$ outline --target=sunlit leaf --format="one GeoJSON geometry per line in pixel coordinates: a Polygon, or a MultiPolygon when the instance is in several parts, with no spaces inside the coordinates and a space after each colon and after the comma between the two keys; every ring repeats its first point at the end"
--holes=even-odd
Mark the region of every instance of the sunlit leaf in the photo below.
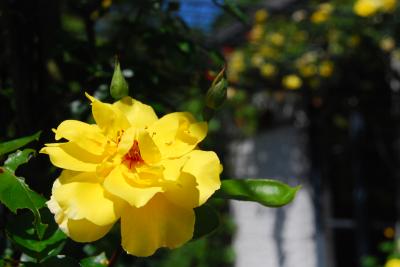
{"type": "Polygon", "coordinates": [[[32,154],[35,153],[35,150],[31,149],[25,149],[22,151],[18,150],[15,152],[9,155],[7,159],[4,163],[4,167],[5,167],[11,171],[14,172],[19,166],[28,162],[32,154]]]}
{"type": "Polygon", "coordinates": [[[0,156],[5,154],[16,150],[35,140],[38,140],[40,136],[41,132],[40,131],[32,135],[20,138],[5,142],[1,143],[0,144],[0,156]]]}
{"type": "Polygon", "coordinates": [[[101,254],[83,259],[80,262],[80,266],[85,267],[104,267],[108,265],[108,260],[105,253],[101,253],[101,254]]]}
{"type": "Polygon", "coordinates": [[[268,207],[281,207],[291,202],[300,188],[300,186],[295,187],[291,187],[284,183],[275,180],[263,179],[232,179],[228,180],[223,180],[221,187],[214,195],[214,197],[257,202],[268,207]]]}
{"type": "Polygon", "coordinates": [[[217,229],[220,223],[219,215],[218,214],[215,210],[215,209],[210,206],[206,204],[194,209],[195,210],[195,217],[196,215],[195,223],[195,227],[193,236],[193,240],[204,236],[212,232],[216,229],[217,229]]]}

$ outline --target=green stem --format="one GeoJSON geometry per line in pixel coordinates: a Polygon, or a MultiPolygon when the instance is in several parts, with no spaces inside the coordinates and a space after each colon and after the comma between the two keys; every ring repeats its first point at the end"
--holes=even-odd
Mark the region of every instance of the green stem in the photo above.
{"type": "Polygon", "coordinates": [[[120,244],[117,249],[114,252],[109,262],[108,267],[112,267],[115,266],[116,262],[117,262],[119,257],[122,253],[122,248],[120,244]]]}

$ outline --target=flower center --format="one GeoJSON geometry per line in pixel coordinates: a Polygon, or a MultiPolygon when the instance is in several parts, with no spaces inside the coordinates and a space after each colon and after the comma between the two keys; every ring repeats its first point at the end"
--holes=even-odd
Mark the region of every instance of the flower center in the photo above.
{"type": "Polygon", "coordinates": [[[131,170],[135,165],[139,164],[144,163],[144,161],[141,156],[139,147],[138,142],[139,141],[134,140],[133,144],[128,153],[124,155],[123,161],[122,162],[126,164],[131,170]]]}

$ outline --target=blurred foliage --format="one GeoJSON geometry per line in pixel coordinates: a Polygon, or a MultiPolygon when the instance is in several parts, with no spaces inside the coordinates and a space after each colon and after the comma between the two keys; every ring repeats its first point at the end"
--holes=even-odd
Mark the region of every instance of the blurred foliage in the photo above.
{"type": "MultiPolygon", "coordinates": [[[[35,130],[42,130],[39,143],[48,143],[52,138],[50,129],[66,118],[91,121],[90,108],[84,97],[85,92],[107,102],[128,95],[150,104],[159,115],[179,110],[191,111],[198,119],[207,114],[207,120],[217,113],[217,109],[224,104],[227,93],[227,82],[223,70],[218,74],[225,60],[218,52],[205,48],[200,40],[204,37],[199,33],[195,34],[175,13],[179,6],[177,1],[147,0],[136,1],[88,0],[58,1],[46,0],[27,2],[8,0],[0,3],[0,31],[1,41],[0,65],[8,67],[0,69],[0,106],[2,126],[0,130],[0,162],[5,164],[0,169],[0,203],[1,229],[0,240],[1,265],[36,266],[150,266],[230,266],[235,258],[229,243],[233,229],[225,200],[210,199],[207,204],[195,209],[196,217],[194,240],[178,249],[172,250],[162,249],[150,258],[136,258],[125,254],[121,256],[119,225],[114,226],[109,235],[91,244],[75,244],[58,228],[44,203],[50,194],[50,186],[59,171],[49,165],[45,157],[31,157],[37,153],[35,149],[16,150],[39,138],[40,133],[23,137],[35,130]],[[33,214],[21,210],[28,208],[33,214]],[[212,232],[213,236],[202,238],[212,232]]],[[[259,185],[253,181],[242,180],[240,185],[231,180],[229,190],[223,190],[225,198],[236,198],[259,202],[267,206],[281,206],[291,201],[297,190],[283,184],[270,181],[259,185]],[[229,195],[239,190],[242,196],[229,195]]],[[[221,137],[219,117],[209,122],[209,134],[204,146],[216,148],[219,155],[223,154],[223,145],[218,143],[216,137],[221,137]]],[[[233,16],[245,20],[245,16],[232,0],[223,3],[215,2],[233,16]]]]}
{"type": "Polygon", "coordinates": [[[395,267],[400,266],[400,241],[395,238],[395,231],[392,227],[388,227],[384,229],[383,236],[386,238],[381,242],[378,247],[378,251],[380,255],[376,255],[372,256],[372,255],[365,256],[362,261],[362,267],[395,267]],[[379,258],[384,258],[385,260],[383,261],[379,258]]]}
{"type": "Polygon", "coordinates": [[[397,69],[393,69],[393,63],[399,61],[400,51],[397,47],[398,19],[397,1],[338,0],[326,2],[309,1],[290,5],[280,10],[262,8],[254,11],[252,22],[243,33],[245,42],[228,41],[223,50],[228,62],[227,74],[231,87],[227,90],[236,116],[237,123],[248,134],[254,133],[258,127],[257,121],[266,113],[265,107],[256,106],[256,111],[250,111],[249,100],[254,107],[253,95],[263,92],[265,101],[278,104],[287,101],[292,102],[296,95],[305,96],[307,101],[317,109],[329,102],[332,94],[368,94],[383,87],[389,88],[390,79],[397,75],[397,69]],[[360,8],[372,8],[367,14],[358,12],[360,8]],[[371,2],[374,6],[370,7],[371,2]]]}
{"type": "Polygon", "coordinates": [[[334,256],[338,266],[361,266],[361,258],[366,255],[377,255],[372,266],[382,266],[390,253],[377,252],[376,245],[381,242],[382,221],[391,226],[400,220],[398,208],[399,198],[399,141],[400,69],[399,23],[400,9],[397,0],[334,0],[330,1],[294,1],[287,5],[260,3],[244,7],[251,18],[248,24],[237,24],[225,14],[218,20],[219,34],[224,34],[224,29],[233,33],[219,41],[223,46],[222,51],[227,61],[228,103],[236,124],[242,129],[241,134],[247,136],[282,125],[292,125],[305,131],[308,137],[311,171],[315,176],[312,181],[316,196],[316,207],[321,209],[321,221],[345,218],[355,224],[349,228],[324,225],[333,236],[334,256]],[[325,205],[331,207],[331,211],[322,210],[325,205]],[[330,198],[330,204],[325,203],[325,197],[330,198]]]}

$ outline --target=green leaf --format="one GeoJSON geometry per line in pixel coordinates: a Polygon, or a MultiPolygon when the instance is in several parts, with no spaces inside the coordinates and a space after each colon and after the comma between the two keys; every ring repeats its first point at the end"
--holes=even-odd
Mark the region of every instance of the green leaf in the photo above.
{"type": "Polygon", "coordinates": [[[19,166],[28,162],[31,157],[32,154],[35,153],[35,150],[31,149],[25,149],[22,151],[18,150],[14,153],[10,154],[4,164],[4,168],[5,167],[11,171],[14,172],[19,166]]]}
{"type": "Polygon", "coordinates": [[[41,266],[48,267],[56,267],[54,266],[61,267],[66,267],[79,266],[79,262],[75,259],[70,257],[62,256],[59,256],[51,258],[43,263],[42,264],[41,266]]]}
{"type": "Polygon", "coordinates": [[[239,7],[236,2],[234,2],[231,0],[224,0],[224,2],[222,6],[227,12],[231,14],[242,22],[242,23],[247,24],[249,20],[247,16],[239,7]]]}
{"type": "Polygon", "coordinates": [[[40,240],[37,236],[31,222],[34,219],[31,213],[26,212],[18,215],[8,222],[6,229],[7,236],[12,240],[14,244],[20,248],[22,252],[35,259],[38,261],[42,261],[59,254],[63,247],[67,236],[59,229],[57,224],[54,221],[53,216],[48,209],[42,209],[42,216],[44,221],[49,224],[40,240]]]}
{"type": "Polygon", "coordinates": [[[194,209],[195,213],[195,226],[194,230],[193,239],[196,239],[204,236],[209,234],[215,230],[217,229],[220,224],[220,219],[218,214],[215,210],[215,209],[210,206],[206,204],[203,205],[194,209]]]}
{"type": "Polygon", "coordinates": [[[223,180],[221,187],[214,195],[214,197],[257,202],[268,207],[281,207],[291,202],[300,188],[300,186],[295,187],[291,187],[284,183],[275,180],[263,179],[231,179],[227,180],[223,180]]]}
{"type": "Polygon", "coordinates": [[[61,267],[72,267],[79,266],[79,265],[78,261],[70,257],[62,256],[56,256],[58,257],[53,257],[43,262],[39,263],[26,262],[21,265],[23,267],[56,267],[54,266],[61,267]]]}
{"type": "Polygon", "coordinates": [[[80,262],[80,266],[85,267],[104,267],[108,265],[108,260],[105,253],[103,251],[101,254],[83,259],[80,262]]]}
{"type": "Polygon", "coordinates": [[[40,136],[41,132],[40,131],[32,135],[20,138],[5,142],[1,143],[0,144],[0,156],[10,152],[14,151],[19,148],[24,146],[29,143],[35,140],[38,140],[40,136]]]}
{"type": "Polygon", "coordinates": [[[0,167],[0,202],[13,212],[16,213],[18,209],[22,209],[26,208],[31,210],[35,217],[34,224],[39,238],[43,235],[46,225],[41,223],[41,219],[39,209],[45,205],[46,199],[29,188],[22,177],[17,177],[14,172],[17,167],[23,163],[27,162],[33,150],[27,149],[26,150],[17,152],[10,155],[6,161],[4,167],[0,167]]]}

